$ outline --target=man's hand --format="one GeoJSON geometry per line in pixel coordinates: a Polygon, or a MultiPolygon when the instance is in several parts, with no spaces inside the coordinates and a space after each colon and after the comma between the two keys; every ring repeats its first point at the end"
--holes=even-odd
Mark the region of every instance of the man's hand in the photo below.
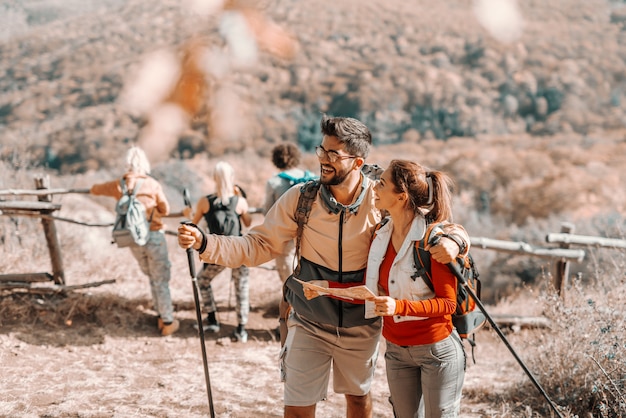
{"type": "Polygon", "coordinates": [[[386,296],[379,296],[374,299],[375,307],[375,311],[374,311],[377,316],[390,316],[394,315],[396,306],[396,302],[393,298],[386,296]]]}
{"type": "Polygon", "coordinates": [[[178,242],[180,247],[184,249],[192,248],[197,250],[202,246],[203,235],[201,231],[193,225],[187,224],[180,224],[178,228],[178,242]]]}
{"type": "Polygon", "coordinates": [[[323,295],[320,291],[307,286],[306,284],[310,284],[316,286],[324,288],[328,288],[329,284],[328,281],[322,280],[312,280],[303,285],[303,289],[304,295],[308,301],[310,300],[323,295]]]}
{"type": "Polygon", "coordinates": [[[459,253],[460,249],[457,243],[451,239],[445,237],[441,237],[436,245],[432,246],[428,245],[424,248],[430,252],[433,259],[442,264],[446,264],[450,263],[455,260],[459,253]]]}

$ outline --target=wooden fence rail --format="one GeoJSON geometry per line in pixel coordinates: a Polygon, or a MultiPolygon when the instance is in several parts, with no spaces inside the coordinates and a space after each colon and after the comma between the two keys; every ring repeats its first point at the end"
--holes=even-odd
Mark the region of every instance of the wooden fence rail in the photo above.
{"type": "Polygon", "coordinates": [[[538,248],[524,242],[505,241],[479,237],[470,237],[471,249],[485,249],[518,254],[524,254],[542,258],[552,258],[550,259],[560,258],[580,262],[585,258],[585,251],[581,250],[554,248],[538,248]]]}
{"type": "MultiPolygon", "coordinates": [[[[90,226],[111,227],[111,223],[90,224],[71,219],[54,216],[53,213],[61,208],[61,205],[52,203],[52,196],[56,194],[79,193],[89,193],[89,189],[78,188],[72,189],[49,189],[49,177],[35,179],[36,190],[16,189],[0,190],[0,196],[37,196],[38,201],[0,201],[0,215],[35,217],[41,218],[42,223],[52,263],[52,273],[0,274],[0,282],[13,282],[17,280],[29,282],[52,280],[58,285],[65,285],[65,280],[61,255],[61,251],[56,232],[55,220],[90,226]]],[[[568,248],[570,244],[589,245],[626,249],[626,241],[603,238],[572,235],[573,226],[565,223],[560,234],[547,234],[546,242],[559,244],[559,248],[540,248],[524,242],[504,241],[481,237],[470,237],[472,249],[484,249],[526,255],[557,260],[557,273],[555,277],[555,286],[560,292],[566,283],[570,261],[581,262],[585,256],[585,250],[568,248]]],[[[168,217],[183,217],[182,213],[173,213],[168,217]]],[[[251,213],[263,213],[256,208],[251,208],[251,213]]]]}
{"type": "MultiPolygon", "coordinates": [[[[592,247],[598,247],[622,250],[626,249],[626,240],[609,238],[598,237],[578,235],[574,235],[574,225],[569,223],[562,223],[561,233],[551,233],[546,235],[546,242],[551,243],[558,243],[561,248],[568,248],[573,245],[592,247]]],[[[557,265],[557,274],[555,278],[555,287],[563,299],[565,295],[564,290],[567,284],[569,273],[569,263],[565,260],[561,260],[557,265]]]]}
{"type": "Polygon", "coordinates": [[[567,233],[551,233],[546,235],[546,242],[551,243],[562,243],[572,245],[588,246],[618,249],[626,249],[626,240],[610,238],[597,237],[591,236],[575,235],[567,233]]]}

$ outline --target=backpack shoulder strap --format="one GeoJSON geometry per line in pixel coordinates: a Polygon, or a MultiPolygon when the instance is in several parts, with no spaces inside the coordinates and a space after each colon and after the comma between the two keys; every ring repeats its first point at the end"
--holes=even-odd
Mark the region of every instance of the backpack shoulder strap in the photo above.
{"type": "Polygon", "coordinates": [[[414,281],[419,277],[421,277],[430,289],[434,292],[434,286],[432,281],[431,264],[430,252],[424,249],[424,240],[414,242],[413,252],[415,272],[411,277],[414,281]]]}
{"type": "Polygon", "coordinates": [[[434,286],[432,281],[431,262],[431,256],[429,251],[425,250],[425,245],[433,229],[438,224],[427,224],[425,233],[423,239],[415,242],[413,253],[414,258],[415,274],[411,276],[414,281],[421,276],[429,288],[434,292],[434,286]]]}
{"type": "MultiPolygon", "coordinates": [[[[231,197],[229,201],[228,208],[232,211],[236,213],[237,203],[238,205],[239,196],[237,195],[235,195],[231,197]]],[[[240,215],[238,214],[237,214],[238,216],[240,215]]]]}
{"type": "Polygon", "coordinates": [[[135,197],[140,187],[143,182],[144,179],[140,178],[136,180],[136,182],[131,195],[133,197],[135,197]]]}
{"type": "Polygon", "coordinates": [[[120,187],[123,195],[129,194],[125,179],[123,176],[120,180],[120,187]]]}
{"type": "Polygon", "coordinates": [[[372,232],[371,242],[374,238],[378,230],[384,226],[386,224],[387,224],[390,218],[389,216],[385,216],[381,221],[376,224],[374,229],[372,232]]]}
{"type": "Polygon", "coordinates": [[[295,257],[297,261],[296,267],[294,270],[294,276],[298,276],[300,272],[300,256],[301,242],[304,226],[308,221],[313,203],[319,190],[321,184],[319,180],[312,180],[305,183],[300,189],[300,193],[295,213],[295,217],[297,225],[297,231],[295,249],[295,257]]]}
{"type": "MultiPolygon", "coordinates": [[[[236,208],[238,203],[239,197],[238,195],[233,195],[229,200],[229,204],[225,205],[221,202],[219,202],[219,206],[223,209],[227,209],[231,211],[236,213],[236,208]]],[[[218,209],[218,203],[216,203],[217,199],[217,194],[213,193],[206,196],[206,198],[209,204],[209,209],[206,213],[213,212],[218,209]]]]}

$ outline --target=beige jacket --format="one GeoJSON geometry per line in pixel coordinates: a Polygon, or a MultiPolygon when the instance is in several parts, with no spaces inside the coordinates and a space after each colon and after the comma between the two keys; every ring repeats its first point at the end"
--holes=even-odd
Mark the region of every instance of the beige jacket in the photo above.
{"type": "MultiPolygon", "coordinates": [[[[364,184],[365,192],[363,200],[355,214],[347,210],[344,215],[331,213],[326,208],[319,193],[313,204],[308,222],[303,231],[301,247],[301,255],[308,260],[334,271],[354,271],[364,269],[367,263],[367,256],[374,228],[382,217],[374,205],[373,182],[366,178],[364,184]],[[341,215],[343,218],[343,227],[339,228],[341,215]]],[[[231,237],[207,235],[207,248],[200,256],[203,261],[231,267],[237,267],[242,265],[253,266],[267,262],[284,253],[285,246],[296,237],[297,228],[295,213],[300,192],[299,187],[293,187],[283,194],[266,215],[263,223],[253,228],[244,237],[231,237]]]]}

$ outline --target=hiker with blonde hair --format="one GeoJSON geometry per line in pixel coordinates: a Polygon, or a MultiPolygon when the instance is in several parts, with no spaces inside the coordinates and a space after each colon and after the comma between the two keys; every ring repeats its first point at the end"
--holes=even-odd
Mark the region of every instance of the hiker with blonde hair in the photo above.
{"type": "Polygon", "coordinates": [[[126,172],[122,177],[108,182],[94,185],[90,188],[90,193],[94,195],[114,197],[118,201],[124,194],[121,181],[125,184],[127,190],[131,192],[137,187],[136,194],[138,200],[143,204],[149,224],[149,230],[148,239],[145,245],[129,247],[141,270],[149,279],[154,311],[158,312],[157,327],[162,336],[171,335],[179,329],[179,321],[173,317],[173,307],[169,285],[171,275],[170,271],[171,265],[169,258],[162,217],[169,215],[170,207],[162,188],[159,182],[150,176],[150,164],[144,151],[137,146],[133,146],[126,152],[126,172]]]}
{"type": "MultiPolygon", "coordinates": [[[[183,212],[195,225],[204,219],[210,232],[215,234],[240,236],[242,231],[242,224],[247,227],[251,222],[251,218],[248,212],[248,205],[244,191],[235,184],[235,175],[233,167],[227,162],[222,161],[217,163],[214,172],[215,192],[199,199],[193,214],[189,208],[183,212]]],[[[197,277],[200,293],[203,303],[203,308],[207,316],[202,325],[205,332],[216,333],[220,332],[220,324],[216,315],[217,309],[211,283],[214,278],[226,268],[217,264],[204,263],[202,268],[197,277]]],[[[235,287],[236,306],[238,325],[231,335],[231,339],[236,342],[247,342],[248,334],[245,328],[248,320],[249,310],[249,268],[243,265],[232,269],[232,277],[235,287]]]]}

